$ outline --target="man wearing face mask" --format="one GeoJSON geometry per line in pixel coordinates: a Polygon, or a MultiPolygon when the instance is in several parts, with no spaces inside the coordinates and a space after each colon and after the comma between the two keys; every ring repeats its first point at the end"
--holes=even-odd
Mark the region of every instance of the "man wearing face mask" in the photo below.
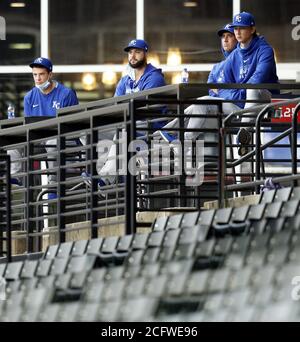
{"type": "Polygon", "coordinates": [[[24,112],[25,116],[56,116],[56,111],[57,109],[78,104],[78,100],[76,94],[73,90],[66,87],[54,80],[52,80],[52,72],[53,66],[51,61],[48,58],[38,57],[29,65],[32,69],[32,71],[35,87],[26,94],[24,100],[24,112]]]}
{"type": "MultiPolygon", "coordinates": [[[[66,87],[52,79],[52,73],[53,67],[52,63],[49,59],[42,57],[37,58],[29,65],[32,69],[32,73],[35,85],[24,97],[24,117],[31,117],[42,116],[51,117],[55,117],[57,109],[79,104],[75,91],[66,87]]],[[[22,163],[18,161],[22,157],[21,150],[11,150],[7,152],[11,157],[12,164],[11,165],[11,184],[22,185],[22,182],[13,175],[22,171],[22,163]]],[[[45,142],[47,154],[49,155],[52,151],[54,160],[57,152],[57,143],[56,139],[50,139],[45,142]]],[[[48,176],[48,182],[49,184],[57,182],[55,173],[54,173],[48,176]]],[[[56,166],[57,162],[48,160],[48,168],[52,169],[56,166]]],[[[57,198],[55,193],[49,193],[48,198],[51,199],[57,198]]]]}

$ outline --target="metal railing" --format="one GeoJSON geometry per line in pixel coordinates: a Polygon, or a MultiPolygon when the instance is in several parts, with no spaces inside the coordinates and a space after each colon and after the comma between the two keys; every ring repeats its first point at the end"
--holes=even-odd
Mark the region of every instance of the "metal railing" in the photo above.
{"type": "MultiPolygon", "coordinates": [[[[259,159],[254,150],[244,157],[236,158],[232,152],[236,147],[231,138],[241,126],[240,121],[231,123],[230,118],[248,112],[243,110],[232,114],[223,120],[221,106],[225,101],[197,98],[206,94],[209,88],[270,88],[272,85],[226,85],[190,84],[169,86],[120,97],[62,109],[58,111],[58,117],[36,122],[34,118],[1,121],[0,144],[2,151],[17,150],[21,151],[21,157],[17,160],[22,163],[22,169],[14,176],[21,180],[22,186],[12,186],[12,230],[18,231],[26,241],[26,252],[33,252],[41,250],[43,236],[53,234],[55,243],[73,239],[76,231],[88,227],[88,238],[97,237],[104,224],[113,226],[121,224],[125,225],[125,233],[135,233],[137,226],[136,215],[138,211],[181,210],[198,210],[207,200],[218,200],[222,206],[224,198],[235,191],[240,191],[242,182],[236,180],[243,177],[243,173],[237,174],[236,168],[248,159],[252,164],[259,159]],[[126,141],[126,161],[136,160],[137,150],[127,148],[134,140],[145,143],[150,154],[155,150],[150,144],[157,134],[157,123],[178,118],[178,125],[166,130],[175,133],[184,153],[184,132],[194,131],[204,139],[205,148],[216,151],[214,155],[204,154],[204,178],[201,184],[187,187],[186,180],[190,177],[181,163],[178,173],[165,174],[161,171],[164,160],[159,159],[159,173],[151,175],[152,160],[145,158],[149,162],[136,174],[123,174],[118,172],[122,154],[118,152],[121,132],[127,132],[126,141]],[[117,154],[116,182],[98,188],[99,176],[97,172],[99,142],[107,136],[114,137],[117,154]],[[202,118],[209,122],[216,122],[213,128],[200,127],[188,130],[184,125],[185,121],[189,116],[183,112],[189,105],[215,105],[217,109],[214,114],[193,113],[190,117],[202,118]],[[90,187],[86,184],[80,174],[84,171],[91,175],[90,187]],[[56,199],[45,198],[50,193],[58,194],[56,199]],[[50,167],[40,167],[46,162],[56,162],[50,167]],[[48,183],[51,176],[56,176],[54,182],[48,183]],[[210,135],[214,136],[213,140],[205,139],[210,135]],[[110,217],[110,223],[102,221],[110,217]],[[73,143],[81,139],[81,144],[73,143]]],[[[300,89],[297,85],[275,85],[275,89],[300,89]]],[[[176,155],[173,148],[173,155],[168,162],[173,172],[176,165],[176,155]]],[[[250,180],[255,181],[258,175],[250,171],[250,180]]],[[[254,108],[263,109],[265,105],[254,108]]],[[[196,162],[194,154],[192,164],[196,162]]],[[[263,147],[255,150],[263,151],[263,147]]]]}
{"type": "Polygon", "coordinates": [[[7,262],[10,262],[12,257],[12,250],[11,227],[11,198],[10,175],[10,156],[0,154],[0,159],[0,257],[5,257],[7,262]]]}

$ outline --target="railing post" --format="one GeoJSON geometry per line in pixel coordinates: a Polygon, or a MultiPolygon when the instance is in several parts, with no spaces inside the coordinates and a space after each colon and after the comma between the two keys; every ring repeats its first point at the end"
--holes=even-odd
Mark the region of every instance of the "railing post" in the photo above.
{"type": "Polygon", "coordinates": [[[59,242],[65,242],[66,238],[66,234],[65,230],[66,226],[65,217],[66,209],[65,200],[66,190],[65,192],[66,169],[65,167],[66,163],[66,159],[65,152],[60,151],[65,151],[66,145],[66,139],[63,133],[64,133],[63,124],[59,123],[58,126],[57,149],[57,160],[58,160],[57,164],[58,169],[57,176],[57,184],[58,182],[57,191],[57,222],[59,233],[59,242]]]}
{"type": "MultiPolygon", "coordinates": [[[[127,170],[125,192],[125,211],[126,215],[125,232],[127,234],[131,234],[136,233],[136,209],[137,205],[136,184],[136,176],[131,174],[128,169],[128,164],[127,166],[127,170]]],[[[135,152],[128,151],[128,147],[131,141],[135,140],[136,132],[136,127],[135,116],[136,104],[134,100],[135,99],[131,99],[129,103],[129,121],[126,122],[127,134],[127,163],[135,156],[135,152]]]]}
{"type": "MultiPolygon", "coordinates": [[[[294,112],[292,116],[292,131],[291,135],[292,159],[292,174],[296,175],[297,173],[297,142],[298,122],[298,114],[300,107],[300,102],[295,108],[294,112]]],[[[298,185],[297,184],[297,181],[294,181],[294,186],[298,185]]]]}
{"type": "Polygon", "coordinates": [[[218,162],[219,166],[218,179],[218,196],[219,208],[223,208],[225,205],[225,192],[224,194],[225,188],[226,166],[226,139],[225,128],[223,122],[222,115],[222,105],[221,101],[218,105],[218,138],[219,158],[218,162]]]}

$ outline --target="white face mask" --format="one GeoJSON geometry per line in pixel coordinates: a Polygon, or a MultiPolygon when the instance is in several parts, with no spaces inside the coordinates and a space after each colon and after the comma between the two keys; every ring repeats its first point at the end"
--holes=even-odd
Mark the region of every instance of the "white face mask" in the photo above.
{"type": "Polygon", "coordinates": [[[37,85],[37,84],[35,85],[39,90],[43,92],[44,91],[51,85],[49,84],[51,84],[49,79],[42,84],[37,85]]]}

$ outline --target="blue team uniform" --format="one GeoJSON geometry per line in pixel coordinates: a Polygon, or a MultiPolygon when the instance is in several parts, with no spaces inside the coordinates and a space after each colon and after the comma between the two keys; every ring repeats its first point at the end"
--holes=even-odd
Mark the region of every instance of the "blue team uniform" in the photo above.
{"type": "MultiPolygon", "coordinates": [[[[224,66],[227,58],[233,50],[230,52],[225,51],[222,47],[221,49],[223,54],[225,58],[225,59],[218,63],[214,65],[208,77],[207,83],[226,83],[224,77],[224,66]]],[[[231,99],[231,98],[233,94],[231,90],[227,89],[218,89],[218,93],[213,92],[215,91],[209,90],[209,95],[213,97],[218,97],[226,99],[231,99]]]]}
{"type": "Polygon", "coordinates": [[[74,105],[78,105],[78,100],[75,91],[64,86],[56,81],[56,85],[52,91],[48,94],[43,94],[39,89],[35,87],[30,91],[26,95],[24,99],[24,113],[26,117],[31,116],[56,116],[57,109],[74,105]]]}
{"type": "MultiPolygon", "coordinates": [[[[241,48],[239,44],[226,60],[223,71],[224,71],[224,80],[228,83],[250,84],[269,83],[278,83],[278,78],[276,72],[276,65],[274,57],[274,53],[272,47],[267,43],[263,37],[256,36],[251,41],[248,47],[244,49],[241,48]]],[[[239,93],[239,99],[246,99],[246,89],[241,89],[236,93],[239,93]]]]}
{"type": "Polygon", "coordinates": [[[160,87],[166,85],[161,69],[155,67],[149,63],[147,65],[143,75],[141,77],[137,82],[128,75],[122,77],[117,86],[114,96],[120,96],[135,93],[143,90],[160,87]]]}

